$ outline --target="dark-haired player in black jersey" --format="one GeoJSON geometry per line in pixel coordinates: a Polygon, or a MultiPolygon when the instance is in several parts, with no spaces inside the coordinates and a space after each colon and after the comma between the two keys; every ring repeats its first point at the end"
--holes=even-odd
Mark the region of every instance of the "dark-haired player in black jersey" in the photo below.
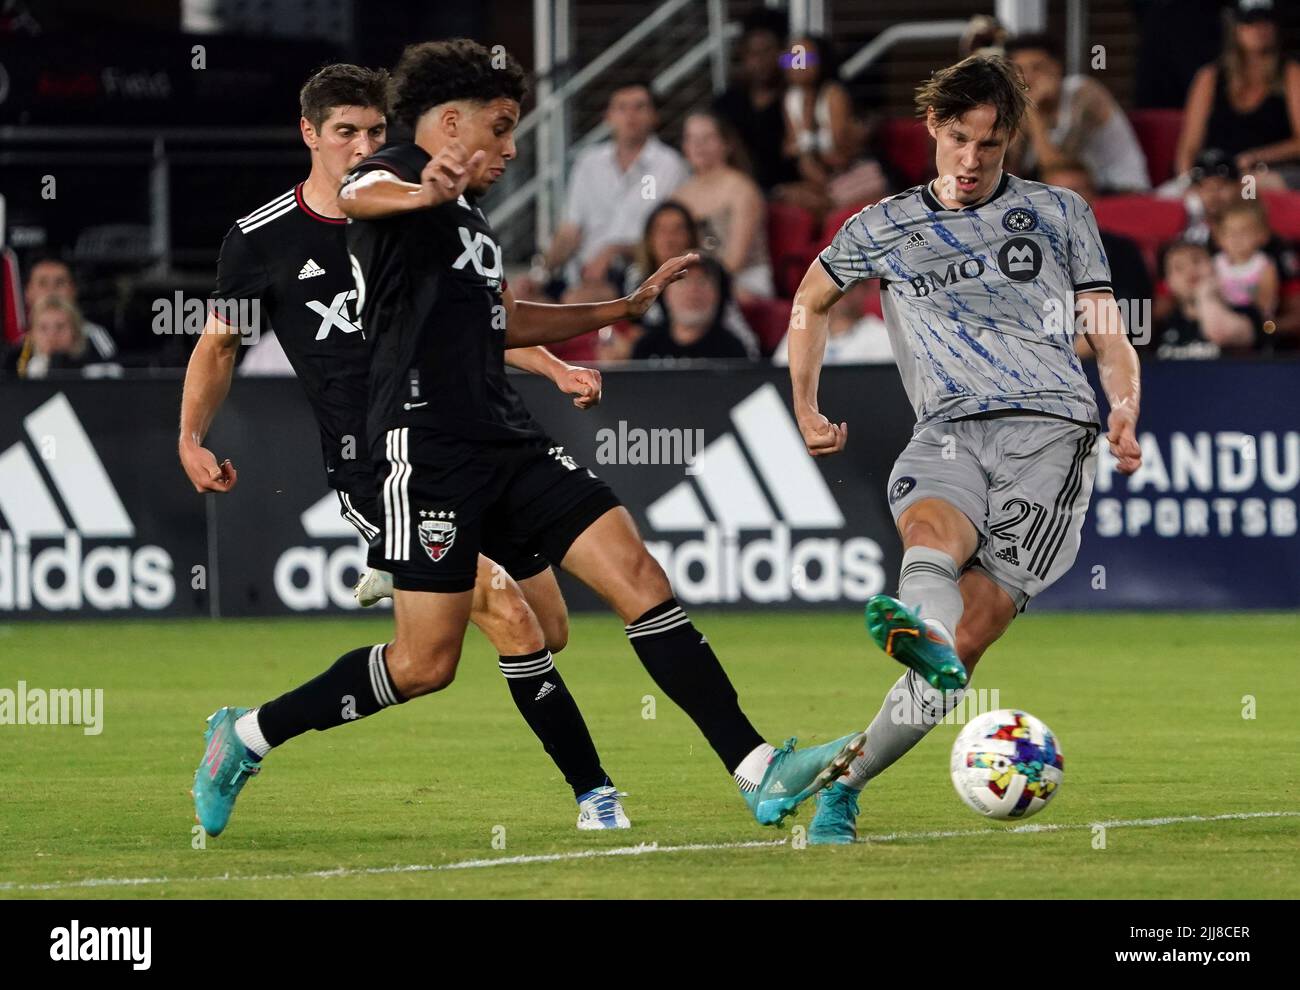
{"type": "Polygon", "coordinates": [[[372,452],[382,479],[386,565],[395,583],[395,637],[379,649],[392,699],[404,700],[447,687],[455,674],[475,585],[475,554],[489,537],[541,545],[543,555],[594,588],[624,620],[631,644],[657,685],[691,717],[734,778],[759,823],[777,824],[807,798],[839,776],[862,747],[862,733],[802,751],[767,744],[742,711],[735,691],[711,648],[674,597],[664,571],[645,548],[630,516],[607,485],[554,444],[529,414],[505,376],[505,350],[563,340],[644,310],[668,283],[682,276],[695,255],[672,259],[630,297],[605,303],[559,306],[517,302],[504,282],[499,244],[478,202],[515,156],[514,134],[526,85],[519,64],[466,38],[407,47],[395,75],[393,114],[414,136],[413,143],[390,145],[355,168],[340,192],[339,208],[355,220],[348,228],[364,324],[373,333],[369,423],[372,452]]]}
{"type": "MultiPolygon", "coordinates": [[[[180,458],[196,491],[228,492],[238,477],[229,459],[220,464],[202,442],[229,388],[238,344],[248,331],[271,324],[304,389],[318,423],[328,482],[338,495],[342,513],[372,545],[382,540],[377,488],[365,440],[369,358],[344,231],[347,221],[336,208],[336,193],[344,173],[384,144],[386,123],[387,73],[344,64],[322,68],[302,87],[300,129],[313,161],[308,179],[239,220],[224,239],[210,322],[189,363],[182,403],[180,458]]],[[[549,563],[521,546],[489,542],[477,565],[479,577],[472,618],[499,651],[501,667],[518,707],[574,790],[580,809],[578,824],[581,829],[628,827],[619,796],[604,772],[584,722],[551,657],[567,640],[567,613],[549,563]]],[[[238,761],[253,764],[269,744],[287,738],[279,724],[319,704],[342,712],[344,694],[371,693],[378,664],[368,658],[359,689],[331,672],[257,711],[228,710],[250,755],[236,749],[238,761]]],[[[541,347],[518,351],[517,365],[550,377],[583,408],[600,398],[599,373],[567,366],[541,347]]],[[[225,822],[205,797],[214,781],[196,782],[196,805],[209,834],[218,834],[225,822]]],[[[388,576],[374,567],[365,579],[374,585],[388,576]]]]}

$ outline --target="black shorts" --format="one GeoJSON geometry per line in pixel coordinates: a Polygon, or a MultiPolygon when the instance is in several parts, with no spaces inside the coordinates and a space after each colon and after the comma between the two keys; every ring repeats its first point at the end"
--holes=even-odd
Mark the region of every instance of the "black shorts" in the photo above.
{"type": "MultiPolygon", "coordinates": [[[[390,569],[383,555],[385,541],[381,525],[384,518],[377,495],[370,490],[362,491],[359,485],[351,491],[336,490],[339,499],[341,515],[356,528],[359,534],[368,544],[367,566],[383,570],[390,569]]],[[[551,562],[535,549],[508,539],[496,530],[484,534],[481,553],[503,568],[516,581],[525,580],[545,571],[551,562]]]]}
{"type": "Polygon", "coordinates": [[[474,588],[478,554],[488,556],[519,581],[561,561],[576,538],[599,517],[620,504],[608,485],[547,440],[485,447],[416,428],[388,430],[381,450],[375,450],[381,535],[371,545],[370,564],[392,572],[396,589],[450,593],[474,588]]]}

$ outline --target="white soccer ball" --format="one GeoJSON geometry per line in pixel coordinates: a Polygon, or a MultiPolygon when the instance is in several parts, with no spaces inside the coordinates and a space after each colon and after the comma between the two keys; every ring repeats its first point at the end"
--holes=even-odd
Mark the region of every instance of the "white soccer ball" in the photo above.
{"type": "Polygon", "coordinates": [[[955,741],[951,755],[950,768],[953,784],[961,800],[976,812],[996,820],[1024,819],[1041,811],[1059,790],[1063,776],[1063,755],[1056,737],[1046,725],[1034,716],[1020,710],[1002,709],[981,715],[966,725],[955,741]]]}

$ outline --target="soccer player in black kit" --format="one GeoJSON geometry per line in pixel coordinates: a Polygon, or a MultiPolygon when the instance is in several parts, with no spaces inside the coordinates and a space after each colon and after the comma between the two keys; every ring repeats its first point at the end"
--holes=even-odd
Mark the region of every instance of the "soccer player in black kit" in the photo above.
{"type": "MultiPolygon", "coordinates": [[[[302,136],[313,155],[309,178],[236,222],[223,242],[212,314],[190,362],[183,396],[180,457],[196,491],[228,492],[238,477],[229,459],[221,464],[201,444],[230,386],[239,341],[269,319],[303,387],[318,423],[328,482],[337,493],[342,513],[368,543],[382,543],[377,485],[365,441],[369,358],[344,231],[347,218],[337,215],[336,194],[344,173],[385,142],[387,73],[350,65],[330,65],[314,75],[300,92],[302,136]]],[[[628,827],[619,796],[603,770],[582,716],[550,657],[567,640],[567,614],[549,563],[521,545],[489,541],[477,565],[479,581],[472,617],[500,652],[500,665],[518,707],[572,787],[580,807],[579,829],[628,827]]],[[[269,720],[258,710],[223,709],[248,753],[235,752],[239,763],[256,764],[270,743],[288,738],[275,717],[276,709],[294,711],[316,700],[342,711],[344,689],[332,694],[335,679],[327,676],[267,705],[269,720]]],[[[550,376],[584,408],[599,400],[599,374],[567,366],[542,348],[516,351],[517,365],[550,376]]],[[[223,830],[222,801],[203,800],[215,781],[201,769],[195,795],[201,822],[213,836],[223,830]]],[[[378,674],[377,661],[369,659],[366,690],[378,674]]],[[[369,580],[385,573],[372,567],[369,580]]]]}

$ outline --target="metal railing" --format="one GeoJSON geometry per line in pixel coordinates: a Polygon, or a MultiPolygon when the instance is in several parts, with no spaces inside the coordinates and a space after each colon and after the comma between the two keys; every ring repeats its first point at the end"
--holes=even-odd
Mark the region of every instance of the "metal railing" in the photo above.
{"type": "MultiPolygon", "coordinates": [[[[534,173],[489,212],[494,227],[503,228],[531,205],[535,208],[536,239],[541,245],[550,242],[563,199],[568,167],[578,152],[609,134],[603,122],[573,141],[569,140],[569,120],[572,103],[605,72],[616,65],[688,9],[698,5],[698,0],[665,0],[643,20],[558,86],[552,79],[552,67],[571,58],[570,0],[534,0],[535,71],[538,75],[537,104],[521,121],[515,132],[517,145],[533,137],[536,164],[534,173]]],[[[710,63],[710,80],[715,93],[725,88],[729,40],[739,33],[739,26],[725,23],[725,0],[706,0],[708,25],[706,35],[650,80],[655,96],[667,95],[706,61],[710,63]]]]}

